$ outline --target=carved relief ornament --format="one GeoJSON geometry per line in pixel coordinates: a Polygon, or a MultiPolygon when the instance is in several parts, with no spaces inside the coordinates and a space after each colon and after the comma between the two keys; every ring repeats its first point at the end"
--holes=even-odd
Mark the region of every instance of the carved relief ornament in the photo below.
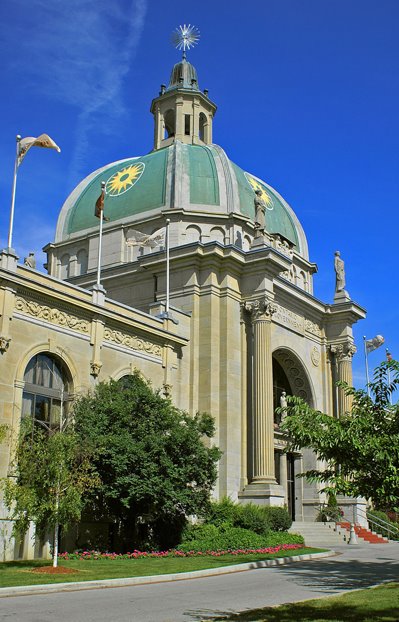
{"type": "Polygon", "coordinates": [[[1,353],[5,353],[8,349],[11,341],[11,338],[7,338],[3,336],[0,336],[0,351],[1,353]]]}
{"type": "Polygon", "coordinates": [[[104,333],[104,341],[109,341],[128,348],[156,356],[161,357],[162,353],[162,349],[160,345],[144,340],[136,336],[127,334],[116,330],[105,328],[104,333]]]}
{"type": "Polygon", "coordinates": [[[90,375],[91,375],[96,378],[99,374],[101,370],[102,366],[102,363],[97,361],[94,361],[90,362],[90,375]]]}
{"type": "Polygon", "coordinates": [[[256,299],[252,301],[247,301],[243,303],[243,309],[251,315],[253,321],[260,319],[267,319],[271,320],[272,316],[276,313],[278,309],[278,305],[276,304],[268,298],[265,297],[260,299],[256,299]]]}
{"type": "Polygon", "coordinates": [[[357,350],[356,346],[351,342],[346,342],[348,343],[332,344],[329,347],[330,353],[334,355],[338,361],[345,360],[350,360],[356,352],[357,350]]]}
{"type": "Polygon", "coordinates": [[[15,309],[20,312],[51,323],[63,327],[83,333],[89,333],[90,325],[88,321],[69,314],[54,307],[51,307],[27,300],[21,297],[17,297],[15,303],[15,309]]]}

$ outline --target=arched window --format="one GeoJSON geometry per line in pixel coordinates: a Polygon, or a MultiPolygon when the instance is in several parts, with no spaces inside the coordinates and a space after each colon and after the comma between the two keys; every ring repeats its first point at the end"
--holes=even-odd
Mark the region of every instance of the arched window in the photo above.
{"type": "Polygon", "coordinates": [[[175,135],[175,111],[172,109],[168,109],[170,110],[167,110],[164,116],[164,125],[167,136],[166,135],[167,138],[174,137],[175,135]]]}
{"type": "Polygon", "coordinates": [[[69,373],[62,361],[48,353],[41,353],[34,356],[27,365],[24,376],[24,386],[22,406],[22,417],[31,416],[35,422],[48,429],[62,427],[68,416],[68,404],[71,397],[71,382],[69,373]]]}
{"type": "Polygon", "coordinates": [[[206,140],[207,118],[206,116],[202,111],[199,115],[199,137],[201,141],[207,142],[206,140]]]}
{"type": "Polygon", "coordinates": [[[69,254],[65,254],[61,257],[60,272],[60,277],[61,279],[65,279],[69,277],[70,265],[70,258],[69,254]]]}
{"type": "Polygon", "coordinates": [[[84,274],[87,272],[88,264],[88,254],[86,250],[87,249],[82,249],[78,251],[77,256],[77,274],[80,275],[84,274]]]}
{"type": "Polygon", "coordinates": [[[187,243],[196,242],[201,242],[202,232],[200,228],[194,225],[189,225],[186,229],[186,239],[187,243]]]}
{"type": "Polygon", "coordinates": [[[210,230],[210,240],[219,242],[222,244],[226,243],[225,242],[225,232],[222,228],[218,227],[215,227],[210,230]]]}

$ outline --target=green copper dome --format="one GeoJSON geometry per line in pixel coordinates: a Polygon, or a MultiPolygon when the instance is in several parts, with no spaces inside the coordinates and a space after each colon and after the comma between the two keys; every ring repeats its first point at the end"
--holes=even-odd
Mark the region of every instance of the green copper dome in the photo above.
{"type": "Polygon", "coordinates": [[[293,211],[280,195],[266,183],[242,169],[228,159],[224,151],[216,145],[191,145],[177,142],[149,154],[112,163],[94,172],[80,183],[68,198],[61,211],[57,226],[56,243],[86,234],[98,227],[98,220],[95,216],[95,204],[101,192],[101,182],[106,181],[104,213],[109,220],[103,227],[113,227],[117,224],[133,224],[157,215],[170,208],[182,209],[189,214],[193,224],[207,213],[224,218],[232,213],[239,214],[254,222],[254,191],[260,188],[266,207],[266,230],[270,233],[278,233],[295,245],[298,252],[307,257],[307,245],[303,230],[293,211]]]}

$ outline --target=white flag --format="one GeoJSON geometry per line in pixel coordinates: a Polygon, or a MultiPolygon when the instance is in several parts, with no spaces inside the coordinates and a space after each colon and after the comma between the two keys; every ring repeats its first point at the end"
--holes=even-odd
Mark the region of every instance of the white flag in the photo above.
{"type": "Polygon", "coordinates": [[[151,235],[145,234],[137,230],[132,229],[128,230],[126,242],[127,246],[134,246],[154,248],[165,244],[166,230],[165,226],[162,228],[157,230],[153,233],[151,235]]]}
{"type": "Polygon", "coordinates": [[[380,347],[384,342],[385,340],[383,336],[381,335],[377,335],[373,338],[365,341],[367,354],[368,353],[369,353],[380,347]]]}
{"type": "Polygon", "coordinates": [[[31,147],[34,146],[45,148],[49,148],[54,149],[59,152],[61,151],[60,147],[46,134],[43,134],[38,137],[26,137],[21,139],[19,143],[18,158],[18,165],[20,165],[26,154],[31,147]]]}

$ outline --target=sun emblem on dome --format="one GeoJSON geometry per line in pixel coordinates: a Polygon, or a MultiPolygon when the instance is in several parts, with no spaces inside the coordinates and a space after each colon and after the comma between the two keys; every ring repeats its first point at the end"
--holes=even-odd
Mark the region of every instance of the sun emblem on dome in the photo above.
{"type": "Polygon", "coordinates": [[[254,192],[260,189],[261,193],[261,198],[265,204],[267,210],[273,210],[273,202],[272,198],[263,185],[253,177],[247,173],[245,173],[246,178],[252,188],[254,192]]]}
{"type": "Polygon", "coordinates": [[[134,164],[129,165],[113,174],[106,182],[106,194],[110,196],[118,196],[130,190],[138,181],[143,173],[145,165],[142,161],[134,164]]]}

